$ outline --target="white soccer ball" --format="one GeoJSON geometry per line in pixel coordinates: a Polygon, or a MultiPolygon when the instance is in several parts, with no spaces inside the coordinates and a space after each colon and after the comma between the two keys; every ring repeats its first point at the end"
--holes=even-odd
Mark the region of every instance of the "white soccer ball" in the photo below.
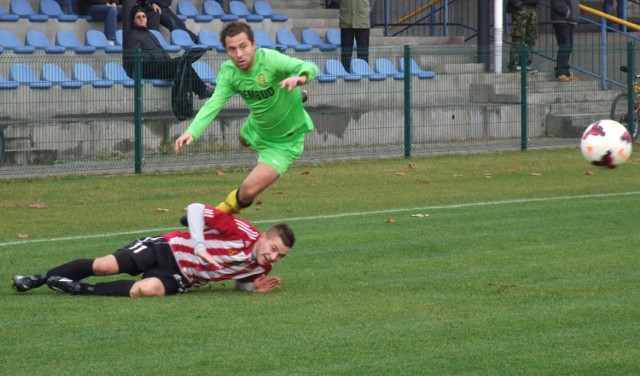
{"type": "Polygon", "coordinates": [[[631,154],[632,150],[632,141],[628,130],[621,124],[613,120],[600,120],[588,126],[584,132],[581,141],[581,151],[584,159],[593,165],[610,168],[615,168],[625,162],[631,154]]]}

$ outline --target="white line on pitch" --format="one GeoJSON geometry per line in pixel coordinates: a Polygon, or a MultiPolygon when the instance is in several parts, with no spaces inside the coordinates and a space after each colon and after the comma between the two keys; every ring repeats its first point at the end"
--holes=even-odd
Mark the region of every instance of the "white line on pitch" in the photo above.
{"type": "MultiPolygon", "coordinates": [[[[542,198],[517,199],[487,202],[467,203],[462,204],[442,205],[420,207],[391,209],[373,211],[359,212],[303,217],[293,217],[274,220],[267,220],[251,221],[256,224],[263,223],[286,222],[327,219],[340,218],[352,216],[360,216],[412,211],[424,211],[440,209],[448,209],[480,206],[499,205],[548,201],[583,199],[588,199],[602,197],[608,197],[638,195],[640,192],[621,192],[619,193],[609,193],[585,195],[565,196],[542,198]]],[[[0,247],[15,245],[22,245],[61,241],[69,241],[85,239],[101,238],[124,235],[144,234],[147,233],[155,234],[175,230],[176,226],[169,228],[159,228],[100,234],[51,238],[35,239],[29,239],[0,243],[0,247]]]]}

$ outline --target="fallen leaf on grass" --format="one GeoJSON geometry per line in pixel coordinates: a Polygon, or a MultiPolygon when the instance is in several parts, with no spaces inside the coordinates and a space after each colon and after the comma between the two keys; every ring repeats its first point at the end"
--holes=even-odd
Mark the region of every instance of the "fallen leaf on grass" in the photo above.
{"type": "Polygon", "coordinates": [[[430,216],[429,214],[425,214],[420,213],[416,214],[412,214],[411,217],[420,218],[425,218],[430,216]]]}
{"type": "Polygon", "coordinates": [[[408,162],[407,167],[409,170],[413,170],[415,167],[416,166],[412,163],[409,163],[408,162]]]}
{"type": "Polygon", "coordinates": [[[284,192],[280,191],[276,191],[278,192],[274,192],[274,194],[279,195],[284,195],[284,192]]]}
{"type": "Polygon", "coordinates": [[[595,174],[591,171],[587,171],[583,174],[589,176],[593,175],[595,174]]]}
{"type": "Polygon", "coordinates": [[[220,176],[225,176],[228,174],[225,172],[220,170],[216,170],[215,173],[215,175],[220,176]]]}
{"type": "Polygon", "coordinates": [[[303,175],[310,175],[310,171],[304,171],[300,174],[303,175]]]}
{"type": "Polygon", "coordinates": [[[405,174],[401,172],[396,172],[395,175],[398,176],[404,176],[405,174]]]}
{"type": "Polygon", "coordinates": [[[261,198],[256,198],[255,203],[257,205],[262,205],[262,201],[261,198]]]}
{"type": "Polygon", "coordinates": [[[36,209],[40,209],[48,207],[45,204],[41,203],[31,203],[33,204],[29,204],[29,208],[36,209]]]}
{"type": "Polygon", "coordinates": [[[389,218],[385,218],[384,221],[387,223],[394,223],[397,222],[393,219],[389,218]]]}
{"type": "Polygon", "coordinates": [[[490,179],[492,178],[492,174],[490,173],[485,173],[484,176],[485,179],[490,179]]]}
{"type": "Polygon", "coordinates": [[[542,173],[535,173],[533,172],[529,175],[536,176],[542,176],[542,173]]]}
{"type": "Polygon", "coordinates": [[[159,212],[169,212],[170,210],[171,209],[161,208],[156,208],[156,211],[159,212]]]}
{"type": "Polygon", "coordinates": [[[429,182],[427,181],[421,181],[420,184],[421,186],[425,186],[429,185],[429,182]]]}
{"type": "Polygon", "coordinates": [[[25,239],[29,238],[29,235],[27,234],[17,234],[17,238],[21,239],[25,239]]]}
{"type": "Polygon", "coordinates": [[[463,177],[463,175],[461,174],[455,174],[452,176],[457,177],[463,177]]]}

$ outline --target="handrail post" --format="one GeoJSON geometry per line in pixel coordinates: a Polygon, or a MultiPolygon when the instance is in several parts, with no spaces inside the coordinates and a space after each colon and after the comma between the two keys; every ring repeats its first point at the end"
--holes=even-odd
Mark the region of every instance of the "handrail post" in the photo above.
{"type": "Polygon", "coordinates": [[[527,150],[528,144],[528,105],[527,107],[528,99],[527,95],[528,89],[528,52],[529,46],[522,44],[518,46],[520,59],[521,75],[521,150],[523,151],[527,150]]]}
{"type": "Polygon", "coordinates": [[[412,119],[411,118],[411,70],[410,66],[411,58],[411,50],[409,45],[404,45],[404,117],[404,154],[405,158],[411,157],[411,147],[412,143],[411,128],[412,119]]]}

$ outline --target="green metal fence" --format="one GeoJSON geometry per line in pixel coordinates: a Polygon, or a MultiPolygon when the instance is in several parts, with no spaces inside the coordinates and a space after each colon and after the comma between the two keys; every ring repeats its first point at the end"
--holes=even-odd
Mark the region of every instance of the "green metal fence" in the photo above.
{"type": "MultiPolygon", "coordinates": [[[[305,87],[311,94],[306,106],[317,128],[307,136],[302,162],[365,158],[393,157],[494,150],[509,150],[578,145],[581,128],[608,115],[611,99],[623,89],[601,90],[598,80],[586,78],[578,83],[564,84],[553,80],[553,62],[538,62],[539,73],[525,77],[512,73],[487,73],[486,67],[477,63],[478,47],[468,45],[438,46],[399,46],[371,48],[369,62],[373,70],[378,59],[387,59],[397,69],[408,71],[412,59],[421,70],[435,73],[433,78],[421,78],[407,74],[378,80],[362,77],[358,82],[338,78],[332,82],[314,81],[305,87]],[[406,66],[399,63],[405,57],[406,66]]],[[[239,95],[232,99],[199,140],[178,156],[173,153],[172,143],[189,126],[189,120],[178,121],[171,112],[171,83],[144,81],[137,95],[134,87],[121,83],[104,81],[107,64],[121,64],[122,55],[98,52],[88,55],[38,53],[24,56],[5,51],[0,56],[0,75],[9,80],[14,64],[23,64],[31,69],[37,80],[0,91],[0,128],[4,137],[4,151],[0,173],[3,177],[67,173],[110,172],[141,172],[162,169],[183,169],[202,166],[221,168],[255,164],[255,152],[238,145],[237,136],[248,113],[239,95]],[[86,64],[94,70],[99,79],[70,88],[74,83],[75,64],[86,64]],[[59,66],[69,79],[47,85],[41,78],[46,64],[59,66]],[[141,106],[135,107],[137,97],[141,106]]],[[[329,60],[341,60],[339,51],[284,52],[316,63],[323,73],[329,60]]],[[[215,73],[227,57],[224,53],[209,51],[200,59],[215,73]]],[[[595,53],[598,46],[575,46],[573,60],[595,53]]],[[[610,53],[626,54],[626,46],[610,46],[610,53]]],[[[508,56],[508,51],[483,51],[493,56],[508,56]]],[[[195,97],[194,106],[196,111],[205,102],[195,97]]]]}

